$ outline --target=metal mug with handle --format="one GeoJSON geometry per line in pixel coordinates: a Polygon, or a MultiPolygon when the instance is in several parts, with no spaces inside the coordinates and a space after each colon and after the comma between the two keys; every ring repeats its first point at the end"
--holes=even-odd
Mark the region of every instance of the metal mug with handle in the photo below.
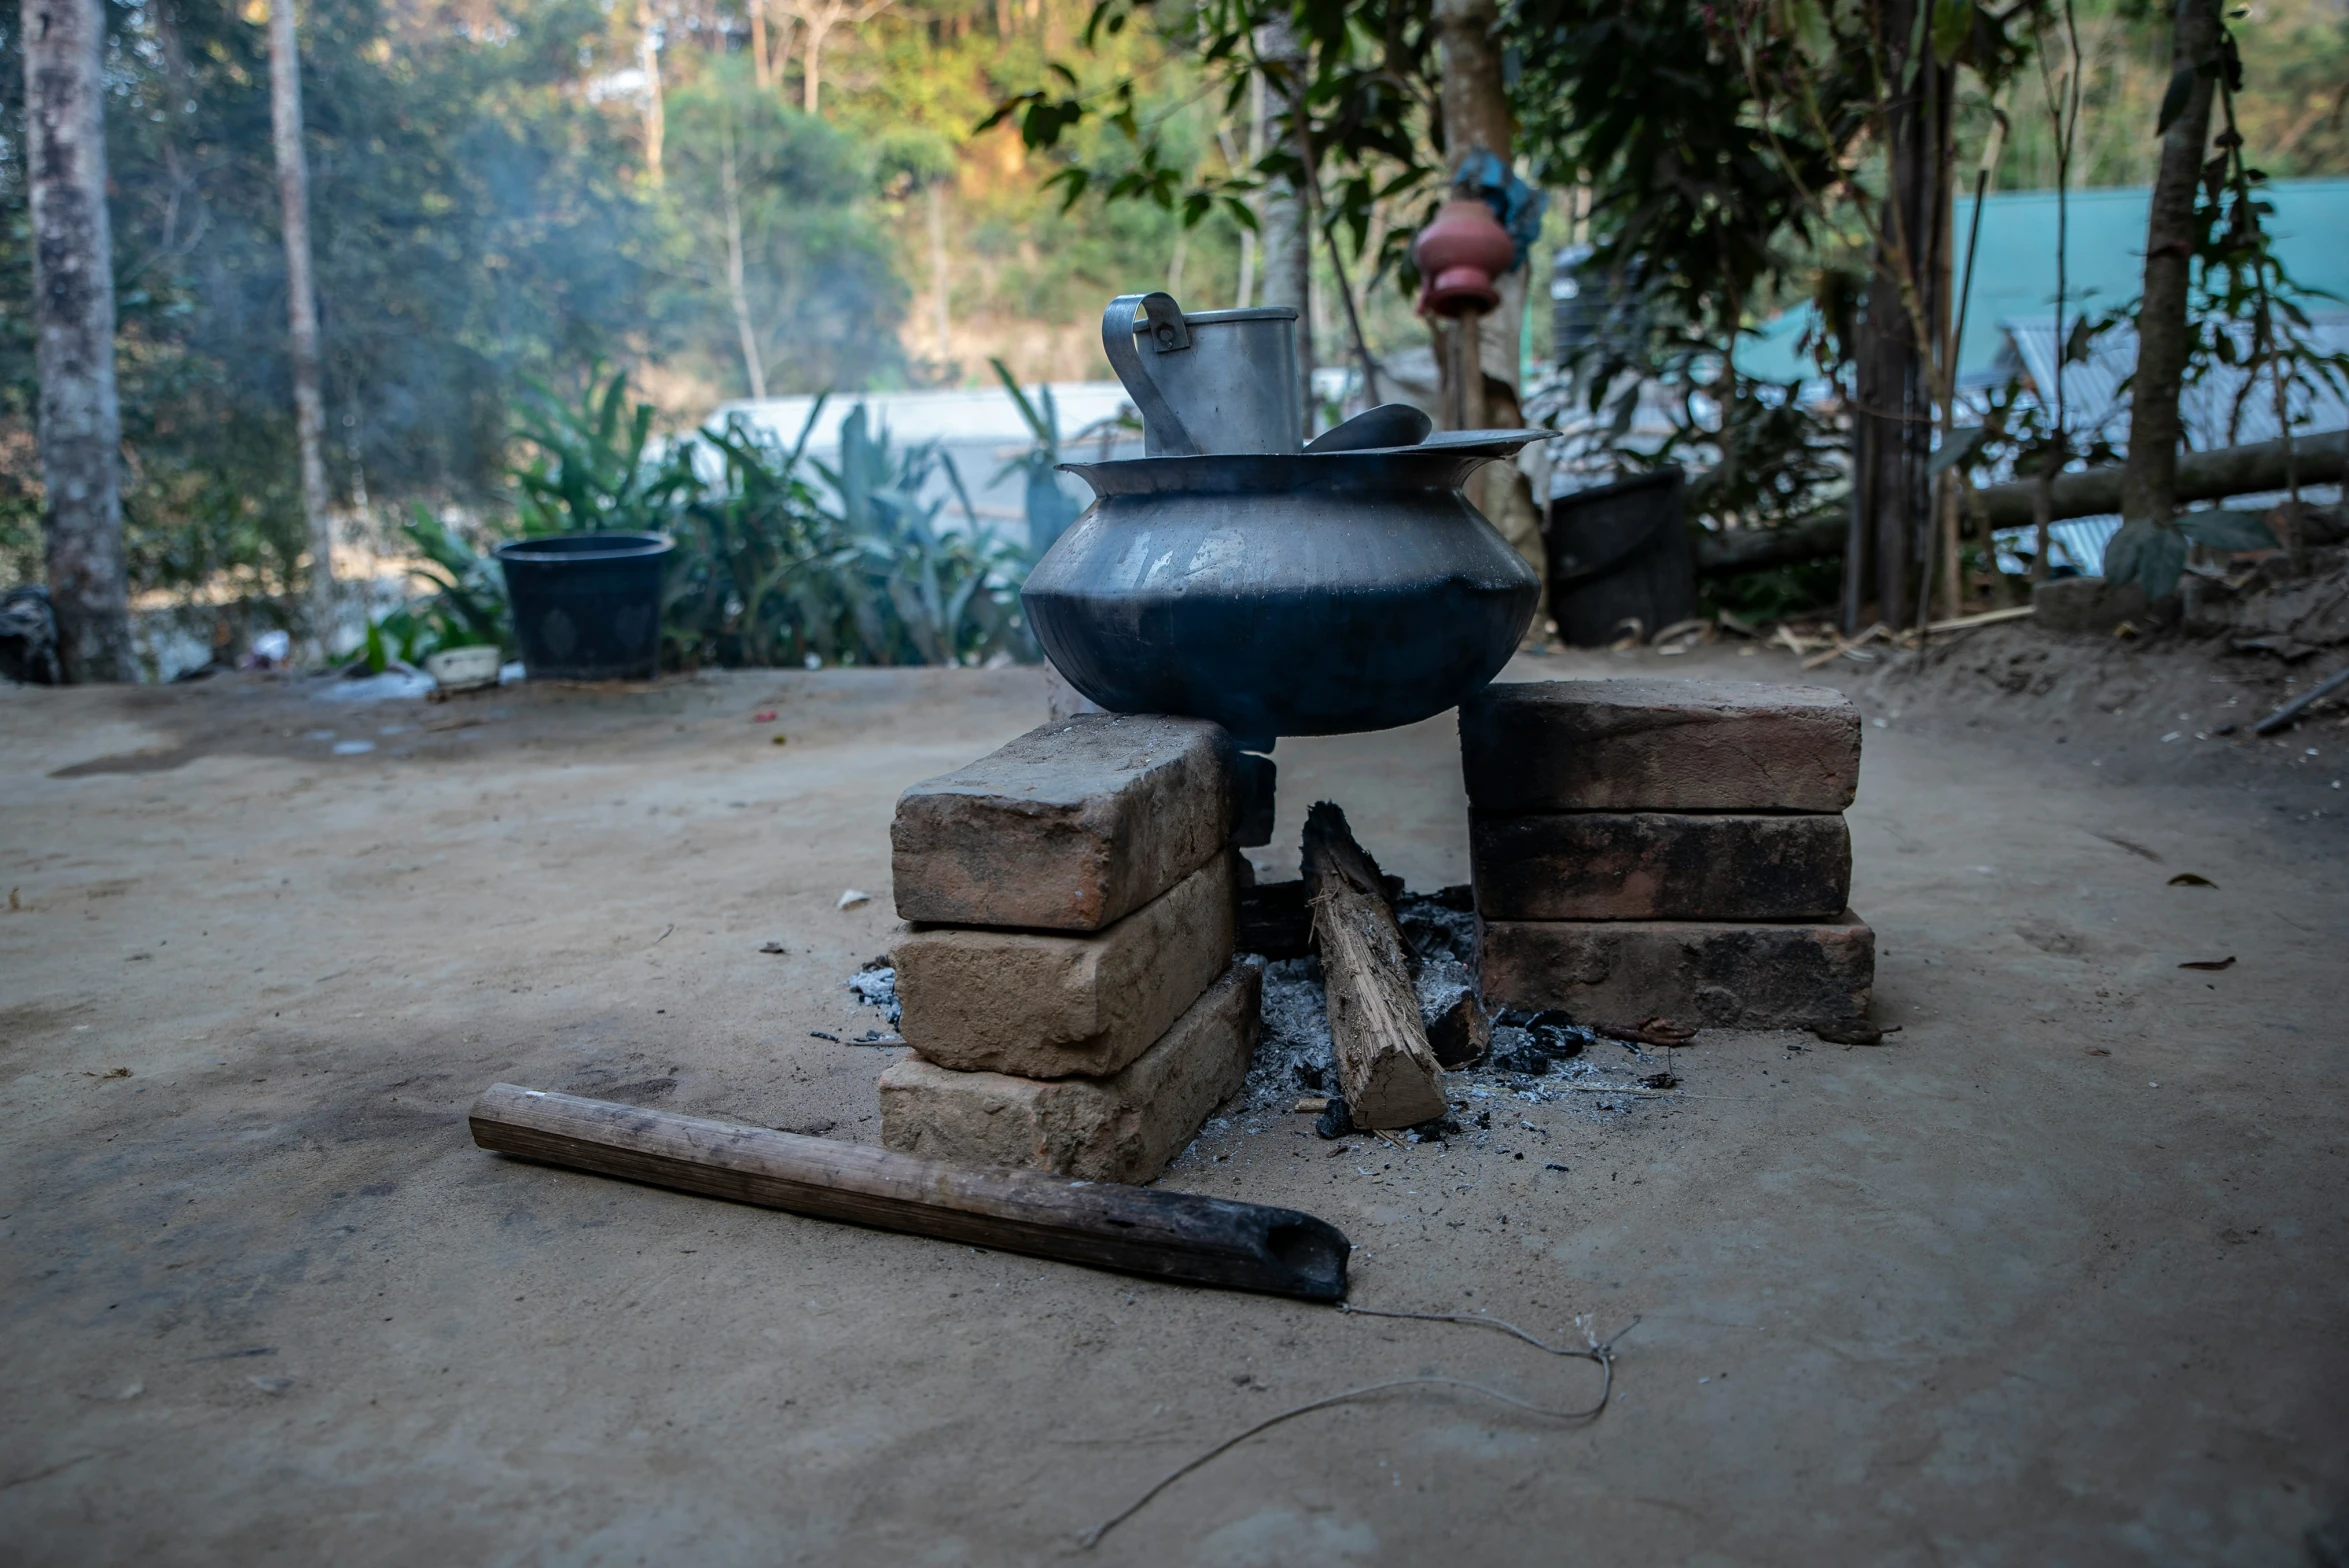
{"type": "Polygon", "coordinates": [[[1119,296],[1109,303],[1103,319],[1103,345],[1112,367],[1143,417],[1145,453],[1151,457],[1225,453],[1293,454],[1302,448],[1303,411],[1299,404],[1294,307],[1266,307],[1185,314],[1170,294],[1157,292],[1119,296]]]}

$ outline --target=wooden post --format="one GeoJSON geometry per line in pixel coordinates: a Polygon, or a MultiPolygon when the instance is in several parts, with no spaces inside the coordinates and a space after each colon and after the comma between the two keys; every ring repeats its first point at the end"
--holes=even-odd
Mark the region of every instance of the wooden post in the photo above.
{"type": "Polygon", "coordinates": [[[1303,837],[1304,877],[1324,979],[1338,1075],[1354,1124],[1369,1129],[1407,1127],[1441,1116],[1447,1106],[1437,1085],[1438,1066],[1425,1032],[1411,975],[1409,954],[1383,890],[1378,868],[1353,837],[1340,808],[1326,800],[1311,807],[1303,837]]]}
{"type": "Polygon", "coordinates": [[[538,1161],[770,1208],[1173,1280],[1330,1301],[1343,1299],[1350,1243],[1332,1225],[1301,1212],[1196,1195],[1071,1179],[1018,1169],[959,1166],[864,1146],[495,1083],[470,1111],[470,1128],[479,1147],[538,1161]]]}
{"type": "Polygon", "coordinates": [[[33,314],[39,387],[38,441],[44,490],[48,585],[58,627],[63,677],[70,681],[117,681],[137,678],[130,637],[120,493],[120,429],[114,346],[116,319],[104,122],[104,6],[97,0],[25,0],[20,13],[25,73],[25,163],[33,241],[33,314]]]}

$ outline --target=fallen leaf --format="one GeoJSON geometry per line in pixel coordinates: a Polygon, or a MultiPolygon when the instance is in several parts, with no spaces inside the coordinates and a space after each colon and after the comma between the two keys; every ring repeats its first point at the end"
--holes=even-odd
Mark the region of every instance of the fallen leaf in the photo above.
{"type": "Polygon", "coordinates": [[[786,954],[788,950],[782,942],[770,941],[763,944],[759,949],[759,953],[778,955],[786,954]]]}
{"type": "Polygon", "coordinates": [[[2235,964],[2238,959],[2231,955],[2221,960],[2186,961],[2179,964],[2179,968],[2213,972],[2225,970],[2235,964]]]}
{"type": "Polygon", "coordinates": [[[2093,1056],[2105,1057],[2110,1056],[2111,1052],[2107,1048],[2091,1047],[2086,1049],[2086,1054],[2093,1056]]]}
{"type": "Polygon", "coordinates": [[[778,746],[787,745],[787,738],[784,734],[778,733],[771,737],[771,744],[778,746]]]}
{"type": "Polygon", "coordinates": [[[778,715],[774,709],[756,711],[752,716],[752,722],[763,723],[773,722],[778,715]]]}
{"type": "Polygon", "coordinates": [[[2168,885],[2177,886],[2211,887],[2215,888],[2216,884],[2204,877],[2190,872],[2181,872],[2168,879],[2168,885]]]}

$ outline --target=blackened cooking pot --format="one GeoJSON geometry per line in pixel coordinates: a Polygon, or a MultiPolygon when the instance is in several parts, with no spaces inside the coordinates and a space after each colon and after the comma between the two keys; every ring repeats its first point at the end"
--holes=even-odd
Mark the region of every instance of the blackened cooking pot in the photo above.
{"type": "Polygon", "coordinates": [[[1110,711],[1182,714],[1221,722],[1244,746],[1265,750],[1277,736],[1347,733],[1405,725],[1446,710],[1489,683],[1516,648],[1540,597],[1537,575],[1462,496],[1459,487],[1481,464],[1546,432],[1514,433],[1478,444],[1293,455],[1226,454],[1063,465],[1093,487],[1097,498],[1030,574],[1022,597],[1030,622],[1051,661],[1078,690],[1110,711]]]}

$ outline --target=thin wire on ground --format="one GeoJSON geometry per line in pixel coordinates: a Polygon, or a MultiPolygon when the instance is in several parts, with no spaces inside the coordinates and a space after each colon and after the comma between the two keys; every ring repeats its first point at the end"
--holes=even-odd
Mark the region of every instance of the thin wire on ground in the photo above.
{"type": "Polygon", "coordinates": [[[1587,1410],[1567,1411],[1544,1406],[1475,1382],[1444,1376],[1420,1376],[1391,1380],[1346,1390],[1281,1411],[1225,1439],[1166,1474],[1121,1511],[1078,1537],[1079,1546],[1089,1550],[1175,1483],[1240,1444],[1280,1424],[1311,1413],[1395,1390],[1417,1387],[1449,1387],[1483,1396],[1545,1419],[1561,1421],[1594,1421],[1605,1411],[1612,1393],[1614,1343],[1642,1321],[1637,1316],[1605,1341],[1591,1340],[1586,1348],[1554,1346],[1503,1320],[1468,1314],[1427,1313],[1357,1307],[1340,1302],[1340,1314],[1462,1324],[1499,1330],[1554,1356],[1592,1361],[1603,1369],[1603,1382],[1598,1401],[1587,1410]]]}

